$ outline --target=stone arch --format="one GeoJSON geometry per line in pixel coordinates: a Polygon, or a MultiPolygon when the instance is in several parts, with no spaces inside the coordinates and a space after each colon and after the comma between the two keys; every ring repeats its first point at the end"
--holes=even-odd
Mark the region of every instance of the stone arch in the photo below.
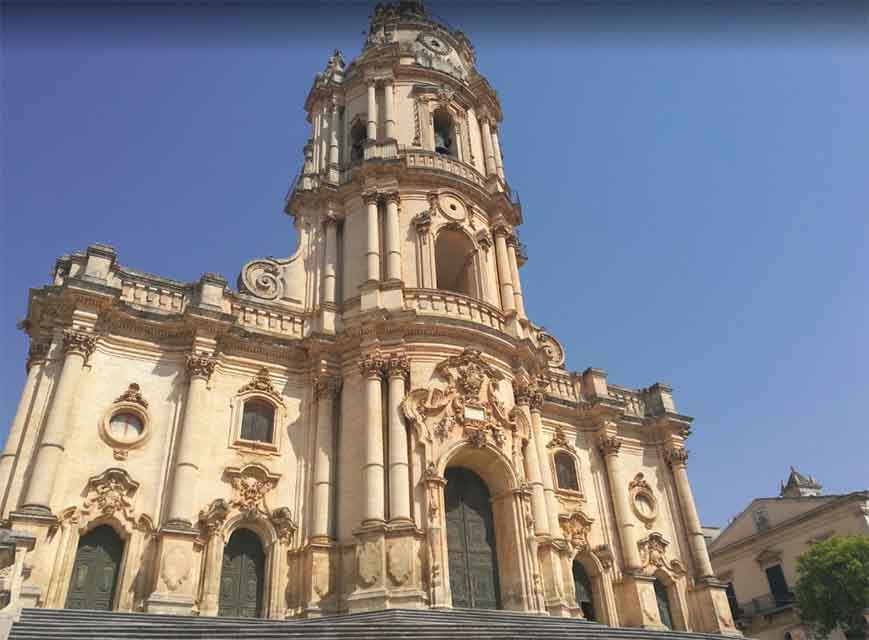
{"type": "Polygon", "coordinates": [[[570,557],[571,564],[578,563],[582,566],[591,583],[592,595],[596,617],[596,621],[612,626],[617,626],[618,622],[615,616],[615,599],[610,576],[600,559],[587,547],[583,549],[577,549],[570,557]]]}
{"type": "Polygon", "coordinates": [[[687,604],[683,596],[680,582],[681,581],[664,568],[659,568],[650,575],[653,580],[653,589],[655,582],[659,583],[663,588],[666,594],[671,616],[673,630],[678,630],[683,631],[688,630],[687,619],[687,604]]]}
{"type": "Polygon", "coordinates": [[[441,454],[438,466],[438,475],[443,476],[445,471],[448,467],[455,466],[469,469],[478,475],[486,484],[492,496],[493,500],[504,493],[519,488],[520,480],[509,458],[497,447],[487,442],[480,447],[471,446],[466,439],[455,443],[441,454]]]}
{"type": "Polygon", "coordinates": [[[460,223],[448,223],[440,227],[437,231],[434,243],[436,288],[477,298],[482,298],[481,280],[476,241],[460,223]]]}
{"type": "MultiPolygon", "coordinates": [[[[254,526],[255,521],[251,520],[246,522],[239,522],[230,532],[228,528],[224,536],[224,542],[221,553],[221,568],[220,585],[218,591],[218,615],[228,615],[232,616],[245,615],[237,609],[224,611],[223,588],[228,582],[232,589],[228,592],[235,595],[230,599],[236,608],[240,604],[239,592],[244,591],[242,578],[245,577],[244,572],[237,573],[238,582],[233,584],[226,574],[230,569],[232,563],[227,562],[227,549],[240,543],[244,546],[244,539],[249,539],[254,546],[249,549],[254,552],[254,557],[260,559],[254,561],[253,566],[260,564],[261,573],[258,577],[257,594],[254,599],[257,604],[256,615],[262,617],[268,610],[268,572],[267,568],[268,556],[267,548],[258,527],[254,526]]],[[[246,556],[242,555],[235,560],[242,560],[246,556]]]]}

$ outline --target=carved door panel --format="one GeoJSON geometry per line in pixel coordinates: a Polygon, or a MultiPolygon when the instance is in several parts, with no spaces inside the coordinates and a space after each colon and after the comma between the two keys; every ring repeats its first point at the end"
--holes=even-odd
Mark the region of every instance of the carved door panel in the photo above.
{"type": "Polygon", "coordinates": [[[239,529],[231,537],[224,550],[219,601],[219,615],[233,617],[259,617],[262,612],[263,588],[265,559],[262,546],[257,535],[247,529],[239,529]]]}
{"type": "Polygon", "coordinates": [[[445,491],[447,539],[451,590],[454,607],[463,607],[495,609],[500,607],[493,521],[488,491],[484,483],[473,473],[463,469],[449,469],[446,473],[447,485],[445,491]]]}
{"type": "Polygon", "coordinates": [[[73,568],[66,604],[66,608],[73,609],[112,610],[116,585],[123,552],[123,543],[110,526],[100,526],[80,539],[73,568]]]}

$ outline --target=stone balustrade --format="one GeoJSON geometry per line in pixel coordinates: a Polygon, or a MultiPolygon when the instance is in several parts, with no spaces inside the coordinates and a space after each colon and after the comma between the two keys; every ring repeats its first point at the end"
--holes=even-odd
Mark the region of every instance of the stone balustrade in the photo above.
{"type": "Polygon", "coordinates": [[[124,279],[122,283],[121,300],[141,307],[175,313],[183,312],[189,300],[182,291],[164,287],[140,280],[124,279]]]}
{"type": "Polygon", "coordinates": [[[431,315],[446,316],[479,323],[500,331],[504,331],[505,320],[501,312],[495,307],[482,301],[460,294],[448,291],[432,289],[411,288],[405,290],[405,303],[408,309],[412,309],[421,315],[431,315]]]}
{"type": "Polygon", "coordinates": [[[457,176],[469,181],[482,189],[486,189],[486,178],[470,165],[446,155],[424,150],[404,149],[400,154],[409,169],[430,169],[443,171],[457,176]]]}
{"type": "Polygon", "coordinates": [[[623,402],[625,407],[624,411],[628,415],[639,417],[644,417],[646,414],[646,406],[644,401],[638,392],[612,384],[608,384],[608,390],[609,396],[614,399],[623,402]]]}

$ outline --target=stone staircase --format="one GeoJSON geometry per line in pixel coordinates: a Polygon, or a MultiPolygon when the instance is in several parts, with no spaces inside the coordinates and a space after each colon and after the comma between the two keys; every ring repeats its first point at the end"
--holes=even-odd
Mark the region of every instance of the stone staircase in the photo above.
{"type": "Polygon", "coordinates": [[[642,640],[708,640],[721,637],[707,634],[674,632],[659,632],[628,628],[613,628],[591,622],[502,611],[460,609],[446,610],[421,610],[397,609],[303,620],[276,620],[125,613],[79,610],[24,609],[18,622],[12,626],[10,640],[62,639],[76,640],[213,639],[229,638],[248,639],[285,639],[360,640],[393,639],[434,640],[503,640],[519,638],[526,640],[599,640],[603,639],[642,640]]]}

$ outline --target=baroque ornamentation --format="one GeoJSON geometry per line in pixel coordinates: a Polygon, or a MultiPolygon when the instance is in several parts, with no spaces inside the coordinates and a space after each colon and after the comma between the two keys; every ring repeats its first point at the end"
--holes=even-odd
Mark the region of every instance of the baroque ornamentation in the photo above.
{"type": "Polygon", "coordinates": [[[270,511],[266,503],[265,496],[276,487],[279,475],[273,474],[260,464],[252,463],[240,468],[227,468],[225,472],[235,492],[234,497],[230,500],[229,505],[236,508],[244,514],[246,518],[253,519],[257,517],[269,517],[270,511]]]}
{"type": "Polygon", "coordinates": [[[409,379],[410,373],[410,368],[409,361],[406,355],[400,353],[389,355],[389,357],[385,361],[385,367],[388,377],[402,377],[406,380],[409,379]]]}
{"type": "Polygon", "coordinates": [[[618,455],[622,443],[618,437],[603,434],[598,440],[598,446],[603,456],[618,455]]]}
{"type": "Polygon", "coordinates": [[[382,377],[384,368],[385,362],[379,351],[375,351],[364,355],[360,361],[360,368],[363,378],[382,377]]]}
{"type": "Polygon", "coordinates": [[[50,345],[48,342],[41,342],[31,341],[29,347],[26,368],[29,372],[30,367],[39,362],[43,362],[47,357],[49,351],[50,345]]]}
{"type": "Polygon", "coordinates": [[[644,474],[640,471],[628,485],[630,504],[634,513],[644,524],[647,529],[651,529],[652,525],[656,518],[658,510],[657,501],[651,486],[645,479],[644,474]]]}
{"type": "Polygon", "coordinates": [[[328,375],[318,375],[315,379],[314,383],[317,397],[322,399],[334,396],[337,392],[341,385],[341,381],[339,377],[328,375]]]}
{"type": "Polygon", "coordinates": [[[388,574],[392,582],[397,586],[404,585],[410,578],[412,573],[413,555],[412,542],[407,537],[393,541],[388,547],[387,552],[387,568],[388,574]]]}
{"type": "Polygon", "coordinates": [[[193,353],[188,356],[186,363],[189,374],[191,378],[196,377],[201,377],[207,380],[210,378],[216,366],[216,359],[206,354],[200,353],[193,353]]]}
{"type": "Polygon", "coordinates": [[[545,332],[541,331],[537,334],[537,339],[538,343],[543,350],[550,367],[562,367],[565,362],[565,353],[563,348],[557,340],[551,335],[545,332]]]}
{"type": "Polygon", "coordinates": [[[275,259],[258,259],[249,262],[243,267],[237,283],[239,291],[266,300],[273,300],[282,297],[284,293],[284,282],[281,276],[281,266],[275,259]]]}
{"type": "Polygon", "coordinates": [[[547,448],[560,448],[572,451],[576,450],[573,444],[568,439],[562,427],[561,426],[557,426],[553,435],[550,441],[547,445],[547,448]]]}
{"type": "Polygon", "coordinates": [[[667,457],[668,463],[673,467],[686,466],[689,454],[687,450],[681,447],[676,447],[668,450],[667,457]]]}
{"type": "Polygon", "coordinates": [[[360,581],[364,587],[368,587],[372,586],[380,580],[381,570],[380,546],[376,541],[368,540],[359,545],[358,560],[358,574],[360,581]]]}
{"type": "Polygon", "coordinates": [[[681,562],[677,559],[667,560],[666,555],[666,551],[669,543],[659,532],[653,532],[637,543],[640,553],[641,560],[643,568],[646,574],[651,575],[658,569],[664,569],[675,575],[682,575],[685,571],[681,562]]]}
{"type": "Polygon", "coordinates": [[[272,524],[275,528],[278,538],[286,544],[290,544],[298,527],[292,516],[291,510],[287,507],[281,507],[274,510],[269,517],[272,524]]]}
{"type": "Polygon", "coordinates": [[[140,390],[140,386],[136,383],[131,383],[126,391],[123,392],[115,401],[115,403],[128,402],[137,404],[146,409],[148,408],[148,403],[144,398],[140,390]]]}
{"type": "Polygon", "coordinates": [[[226,500],[222,499],[216,499],[204,509],[200,511],[198,518],[198,523],[201,537],[205,540],[207,540],[221,529],[226,519],[230,512],[230,507],[226,500]]]}
{"type": "Polygon", "coordinates": [[[476,447],[483,447],[489,435],[499,447],[507,444],[507,433],[515,433],[516,425],[496,395],[498,382],[504,379],[502,375],[483,360],[479,350],[468,348],[460,355],[448,358],[435,367],[435,376],[445,383],[445,388],[420,388],[412,390],[401,403],[403,414],[418,430],[422,438],[429,442],[436,438],[441,441],[451,437],[455,428],[461,428],[464,436],[476,447]]]}
{"type": "Polygon", "coordinates": [[[273,386],[270,380],[268,367],[261,367],[257,372],[250,382],[241,387],[238,391],[239,395],[252,392],[264,394],[270,396],[280,402],[280,394],[273,386]]]}
{"type": "Polygon", "coordinates": [[[581,552],[589,549],[589,543],[588,536],[594,520],[580,511],[577,511],[570,514],[560,514],[559,518],[560,523],[565,539],[575,552],[581,552]]]}
{"type": "Polygon", "coordinates": [[[73,353],[82,355],[86,362],[96,348],[97,338],[95,335],[70,329],[64,331],[63,336],[63,347],[65,354],[73,353]]]}
{"type": "Polygon", "coordinates": [[[124,518],[131,523],[135,521],[133,514],[133,498],[139,486],[138,482],[133,481],[123,469],[111,468],[88,480],[88,494],[83,502],[81,511],[82,515],[93,517],[114,517],[118,519],[124,518]]]}

